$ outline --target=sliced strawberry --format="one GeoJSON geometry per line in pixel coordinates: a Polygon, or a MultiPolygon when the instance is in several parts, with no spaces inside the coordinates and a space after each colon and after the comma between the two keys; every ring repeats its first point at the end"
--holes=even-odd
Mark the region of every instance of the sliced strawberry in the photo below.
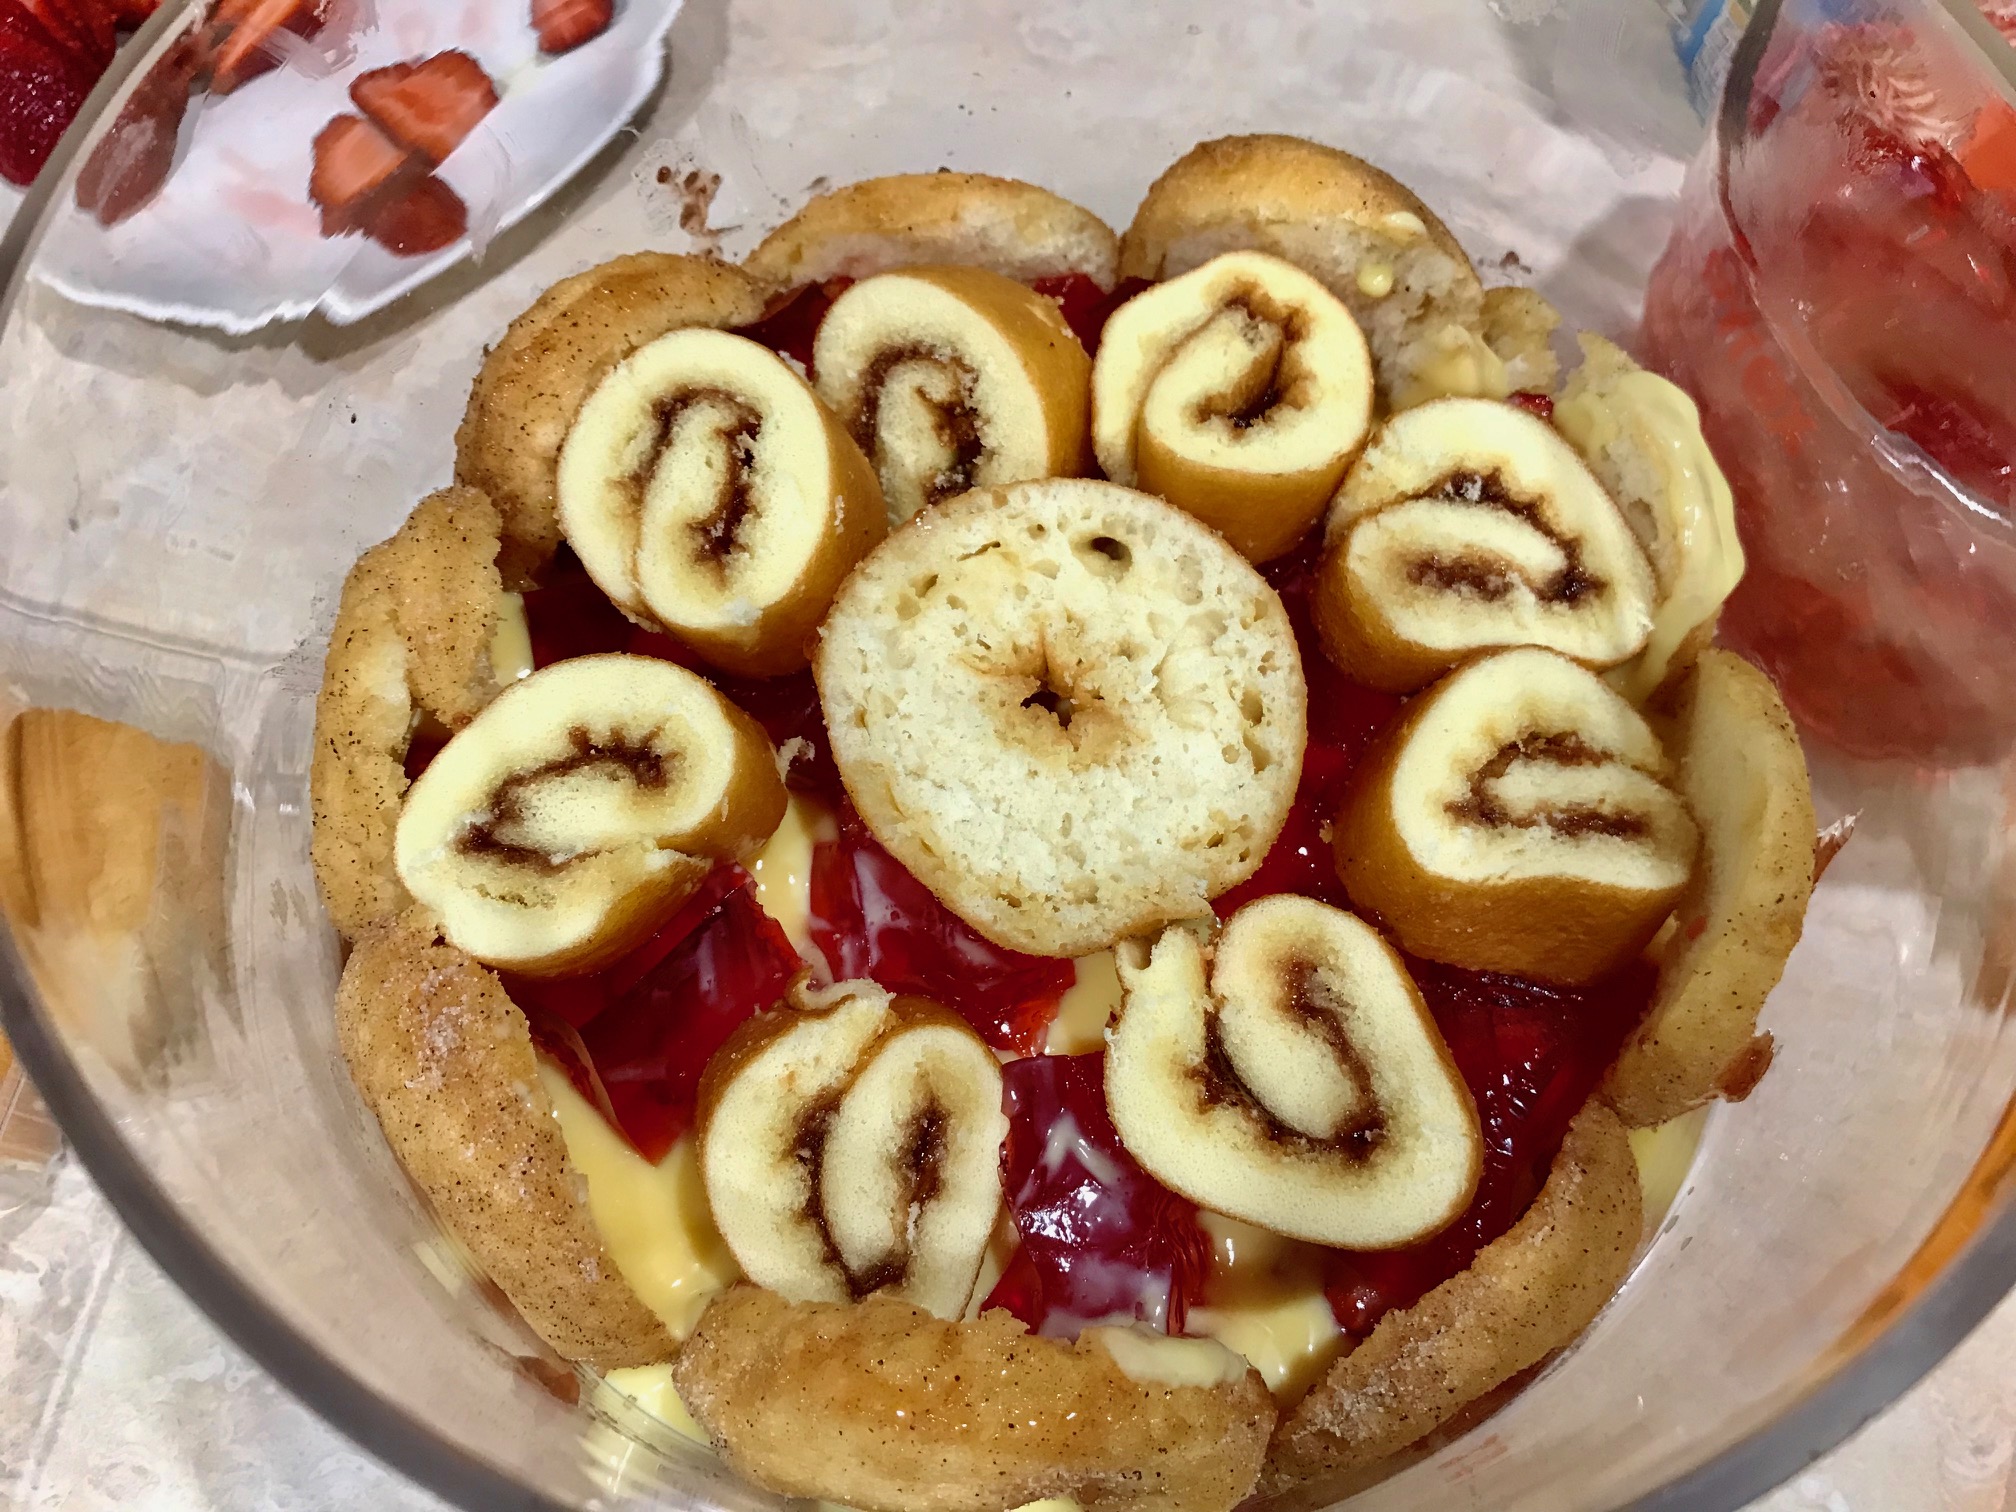
{"type": "Polygon", "coordinates": [[[495,86],[479,62],[462,51],[446,51],[416,63],[398,63],[363,74],[354,81],[349,92],[355,105],[395,142],[440,165],[499,102],[495,86]]]}
{"type": "Polygon", "coordinates": [[[363,225],[365,233],[396,256],[417,256],[452,246],[468,232],[468,207],[450,186],[430,173],[369,211],[363,225]]]}
{"type": "Polygon", "coordinates": [[[532,0],[531,13],[532,23],[539,36],[541,51],[549,55],[567,52],[600,35],[613,22],[614,0],[532,0]]]}
{"type": "Polygon", "coordinates": [[[97,0],[100,8],[111,13],[121,28],[136,28],[150,18],[159,7],[160,0],[97,0]]]}
{"type": "Polygon", "coordinates": [[[151,200],[165,182],[173,166],[182,122],[189,106],[194,80],[205,60],[198,38],[188,35],[163,55],[133,93],[110,131],[80,170],[76,192],[77,203],[108,227],[127,218],[151,200]]]}
{"type": "Polygon", "coordinates": [[[213,59],[211,91],[222,96],[277,66],[282,56],[275,37],[284,30],[307,39],[320,31],[327,18],[328,0],[220,0],[207,28],[213,59]]]}
{"type": "Polygon", "coordinates": [[[322,234],[331,236],[362,228],[367,217],[382,199],[389,198],[411,162],[411,156],[361,116],[338,115],[316,136],[308,197],[322,210],[322,234]]]}
{"type": "Polygon", "coordinates": [[[116,48],[116,23],[111,15],[98,9],[95,0],[19,0],[23,7],[39,21],[48,35],[95,77],[109,65],[116,48]]]}
{"type": "Polygon", "coordinates": [[[24,187],[34,180],[90,91],[95,78],[66,47],[50,36],[41,23],[15,0],[0,0],[0,176],[24,187]]]}

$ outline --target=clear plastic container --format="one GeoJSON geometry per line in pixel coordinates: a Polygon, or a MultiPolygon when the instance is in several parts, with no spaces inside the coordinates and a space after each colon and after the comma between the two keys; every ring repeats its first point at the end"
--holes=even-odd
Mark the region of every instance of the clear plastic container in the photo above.
{"type": "MultiPolygon", "coordinates": [[[[447,1248],[353,1093],[336,1055],[329,1008],[339,957],[307,864],[306,782],[313,700],[336,588],[353,559],[449,473],[454,427],[483,346],[547,283],[636,246],[746,248],[818,182],[943,165],[1035,178],[1124,224],[1152,176],[1196,139],[1279,128],[1337,143],[1383,164],[1440,209],[1491,279],[1533,281],[1577,323],[1628,337],[1700,134],[1662,9],[1648,0],[1331,6],[1263,1],[1089,7],[1057,0],[819,6],[799,0],[688,0],[672,29],[670,83],[580,177],[468,264],[355,325],[310,319],[234,337],[82,307],[49,286],[76,276],[73,172],[93,134],[71,139],[0,251],[7,301],[0,336],[0,680],[15,701],[74,707],[207,750],[215,777],[137,860],[140,902],[129,919],[30,928],[0,959],[6,1028],[97,1179],[156,1258],[233,1337],[331,1421],[398,1468],[467,1506],[758,1506],[772,1503],[638,1408],[557,1365],[447,1248]],[[61,952],[76,986],[35,995],[22,959],[61,952]],[[703,216],[692,190],[721,179],[703,216]]],[[[1813,748],[1822,818],[1859,811],[1860,828],[1816,895],[1805,939],[1766,1014],[1778,1063],[1747,1103],[1715,1112],[1685,1190],[1620,1295],[1584,1338],[1494,1415],[1353,1500],[1364,1510],[1733,1508],[1793,1471],[1901,1392],[2016,1279],[2016,1214],[2010,1206],[2016,1038],[2005,1004],[2016,961],[2007,740],[1969,767],[1876,766],[1813,748]]],[[[1958,37],[1932,0],[1885,0],[1862,9],[1958,37]]],[[[128,57],[92,104],[99,133],[145,60],[128,57]]],[[[60,852],[66,812],[38,788],[27,813],[60,852]]],[[[156,56],[192,12],[171,3],[146,34],[156,56]]],[[[2002,90],[1984,54],[1966,55],[1983,88],[2002,90]]],[[[1782,13],[1768,2],[1752,24],[1767,42],[1782,13]]],[[[260,87],[315,89],[290,67],[260,87]]]]}

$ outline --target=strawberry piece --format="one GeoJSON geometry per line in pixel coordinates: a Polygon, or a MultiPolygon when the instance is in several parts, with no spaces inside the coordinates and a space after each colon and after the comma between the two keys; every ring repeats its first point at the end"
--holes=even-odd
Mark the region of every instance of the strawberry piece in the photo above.
{"type": "Polygon", "coordinates": [[[839,810],[839,839],[815,846],[810,883],[809,931],[837,980],[868,978],[891,991],[923,995],[963,1016],[991,1047],[1025,1055],[1040,1051],[1061,999],[1077,978],[1071,961],[1027,955],[991,943],[943,906],[918,879],[880,845],[849,806],[839,810]]]}
{"type": "Polygon", "coordinates": [[[388,198],[411,160],[409,155],[369,122],[358,116],[338,115],[316,136],[308,197],[322,210],[322,233],[328,237],[360,228],[382,198],[388,198]]]}
{"type": "Polygon", "coordinates": [[[99,9],[94,0],[19,0],[23,7],[38,20],[51,38],[95,77],[109,65],[116,47],[116,25],[112,15],[99,9]]]}
{"type": "Polygon", "coordinates": [[[539,36],[541,52],[551,55],[565,53],[589,41],[607,29],[613,20],[614,0],[532,0],[531,15],[532,23],[539,36]]]}
{"type": "Polygon", "coordinates": [[[111,130],[81,169],[76,191],[77,204],[108,227],[129,217],[151,200],[165,182],[173,166],[181,128],[204,57],[200,44],[194,36],[182,39],[159,60],[126,103],[111,130]]]}
{"type": "Polygon", "coordinates": [[[1003,1066],[1004,1106],[1010,1123],[1000,1162],[1005,1197],[1022,1243],[982,1309],[1005,1308],[1040,1335],[1073,1337],[1086,1322],[1128,1319],[1170,1335],[1182,1334],[1188,1308],[1201,1300],[1211,1264],[1195,1206],[1158,1184],[1130,1156],[1112,1124],[1104,1095],[1103,1052],[1082,1057],[1034,1055],[1003,1066]]]}
{"type": "Polygon", "coordinates": [[[98,0],[99,8],[111,14],[120,28],[137,28],[152,16],[159,6],[161,0],[98,0]]]}
{"type": "Polygon", "coordinates": [[[430,173],[371,209],[361,225],[366,234],[396,256],[417,256],[452,246],[468,232],[468,207],[450,186],[430,173]]]}
{"type": "Polygon", "coordinates": [[[357,108],[391,139],[439,166],[499,102],[495,86],[479,62],[463,51],[445,51],[416,63],[400,63],[368,72],[355,79],[349,93],[357,108]]]}
{"type": "Polygon", "coordinates": [[[328,0],[220,0],[207,29],[213,60],[211,91],[219,95],[227,94],[277,66],[282,56],[274,38],[284,30],[305,38],[314,36],[326,22],[328,0]]]}
{"type": "Polygon", "coordinates": [[[24,186],[32,182],[89,94],[95,76],[30,13],[15,0],[0,0],[0,177],[24,186]]]}

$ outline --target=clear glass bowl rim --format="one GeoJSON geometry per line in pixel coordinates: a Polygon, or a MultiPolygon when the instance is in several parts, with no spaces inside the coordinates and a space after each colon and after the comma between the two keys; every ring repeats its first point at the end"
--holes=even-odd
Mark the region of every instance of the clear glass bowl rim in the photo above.
{"type": "MultiPolygon", "coordinates": [[[[438,1435],[336,1366],[229,1266],[131,1152],[47,1018],[8,931],[0,927],[0,1026],[93,1181],[146,1252],[217,1327],[292,1394],[368,1453],[455,1506],[481,1511],[572,1512],[438,1435]]],[[[1952,1257],[1926,1282],[1911,1286],[1915,1260],[1885,1294],[1888,1304],[1852,1325],[1780,1414],[1663,1486],[1609,1512],[1736,1512],[1827,1452],[1909,1390],[2016,1288],[2016,1101],[2012,1101],[1971,1175],[1918,1253],[1949,1249],[1952,1257]]],[[[71,167],[102,133],[149,64],[208,0],[165,0],[98,83],[0,240],[0,329],[4,329],[26,278],[30,252],[71,167]]],[[[1784,1],[1760,0],[1735,56],[1721,112],[1722,135],[1746,113],[1749,90],[1784,1]]],[[[2016,59],[1968,0],[1936,0],[1972,39],[1985,67],[2003,78],[2005,92],[2016,98],[2016,59]]]]}

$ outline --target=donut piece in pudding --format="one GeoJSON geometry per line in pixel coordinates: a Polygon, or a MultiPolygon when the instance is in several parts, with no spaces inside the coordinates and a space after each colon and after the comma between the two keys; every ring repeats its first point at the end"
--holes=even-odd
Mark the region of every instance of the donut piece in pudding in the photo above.
{"type": "Polygon", "coordinates": [[[394,853],[400,879],[412,896],[438,914],[445,937],[479,961],[529,975],[562,976],[607,966],[656,931],[720,861],[747,861],[776,828],[787,805],[773,750],[760,727],[696,674],[668,662],[642,656],[598,655],[560,661],[514,684],[452,738],[413,785],[397,823],[394,853]]]}
{"type": "Polygon", "coordinates": [[[893,524],[971,488],[1083,473],[1087,468],[1086,428],[1091,362],[1054,301],[990,269],[941,265],[909,268],[866,278],[839,295],[819,326],[814,351],[817,390],[875,464],[893,524]]]}
{"type": "Polygon", "coordinates": [[[1473,1198],[1482,1166],[1483,1140],[1475,1106],[1423,1001],[1396,952],[1362,920],[1312,899],[1283,894],[1247,903],[1223,926],[1207,968],[1204,946],[1187,927],[1171,926],[1153,943],[1126,941],[1118,949],[1123,1002],[1108,1036],[1105,1079],[1108,1108],[1127,1151],[1164,1185],[1208,1209],[1292,1238],[1355,1250],[1395,1248],[1426,1239],[1451,1223],[1473,1198]]]}
{"type": "Polygon", "coordinates": [[[776,675],[805,667],[808,643],[842,578],[885,531],[884,504],[874,473],[837,419],[785,360],[744,336],[687,328],[656,339],[617,363],[581,405],[561,450],[557,480],[558,514],[567,539],[597,584],[631,619],[673,635],[723,671],[748,676],[776,675]]]}
{"type": "Polygon", "coordinates": [[[679,1395],[734,1468],[760,1486],[786,1496],[819,1498],[874,1512],[994,1512],[1045,1498],[1071,1498],[1088,1509],[1170,1512],[1229,1512],[1253,1490],[1275,1418],[1275,1406],[1257,1372],[1215,1340],[1166,1338],[1125,1327],[1087,1327],[1075,1341],[1029,1335],[1018,1320],[998,1309],[971,1321],[945,1321],[890,1297],[855,1303],[793,1302],[756,1287],[742,1285],[713,1301],[673,1367],[679,1395]]]}
{"type": "Polygon", "coordinates": [[[1093,431],[1099,462],[1108,478],[1159,495],[1217,529],[1250,560],[1264,562],[1292,548],[1315,523],[1366,439],[1375,389],[1369,348],[1349,310],[1310,275],[1274,256],[1231,252],[1133,297],[1108,319],[1093,378],[1093,431]]]}
{"type": "Polygon", "coordinates": [[[393,835],[407,786],[404,763],[415,733],[427,720],[450,730],[468,723],[517,669],[501,667],[500,633],[523,625],[514,597],[505,593],[498,565],[502,523],[492,504],[477,490],[452,486],[424,499],[394,536],[364,554],[344,581],[317,699],[310,788],[312,812],[311,859],[331,918],[346,937],[399,912],[410,901],[393,863],[393,835]]]}
{"type": "Polygon", "coordinates": [[[1440,399],[1403,412],[1384,422],[1345,479],[1330,510],[1314,605],[1325,651],[1348,676],[1376,688],[1403,693],[1421,687],[1475,652],[1520,645],[1544,646],[1593,668],[1611,668],[1640,652],[1652,630],[1655,586],[1649,563],[1622,514],[1573,450],[1549,424],[1512,405],[1477,399],[1440,399]]]}
{"type": "Polygon", "coordinates": [[[515,320],[483,359],[456,436],[456,481],[486,492],[501,513],[505,546],[502,566],[513,587],[543,566],[562,542],[556,483],[560,454],[583,402],[612,367],[639,347],[671,331],[687,327],[736,328],[761,319],[770,291],[760,279],[718,259],[645,252],[623,255],[554,284],[515,320]]]}
{"type": "Polygon", "coordinates": [[[1058,480],[969,493],[914,520],[869,555],[839,592],[812,664],[836,762],[853,804],[877,839],[954,912],[995,943],[1036,954],[1080,956],[1167,921],[1202,915],[1210,899],[1253,874],[1281,829],[1295,793],[1306,734],[1306,690],[1292,629],[1278,596],[1223,539],[1169,504],[1106,482],[1058,480]]]}
{"type": "Polygon", "coordinates": [[[1659,739],[1641,715],[1596,674],[1550,651],[1524,647],[1476,659],[1421,694],[1368,758],[1334,828],[1338,872],[1354,905],[1376,916],[1407,952],[1450,964],[1568,985],[1585,984],[1633,959],[1662,925],[1692,874],[1699,837],[1659,739]]]}
{"type": "Polygon", "coordinates": [[[750,275],[777,289],[790,289],[838,278],[858,279],[909,266],[950,264],[987,268],[1022,283],[1077,273],[1109,292],[1117,280],[1118,244],[1113,232],[1096,215],[1046,189],[1015,180],[973,173],[939,172],[894,175],[862,181],[820,194],[764,239],[743,263],[750,275]]]}

